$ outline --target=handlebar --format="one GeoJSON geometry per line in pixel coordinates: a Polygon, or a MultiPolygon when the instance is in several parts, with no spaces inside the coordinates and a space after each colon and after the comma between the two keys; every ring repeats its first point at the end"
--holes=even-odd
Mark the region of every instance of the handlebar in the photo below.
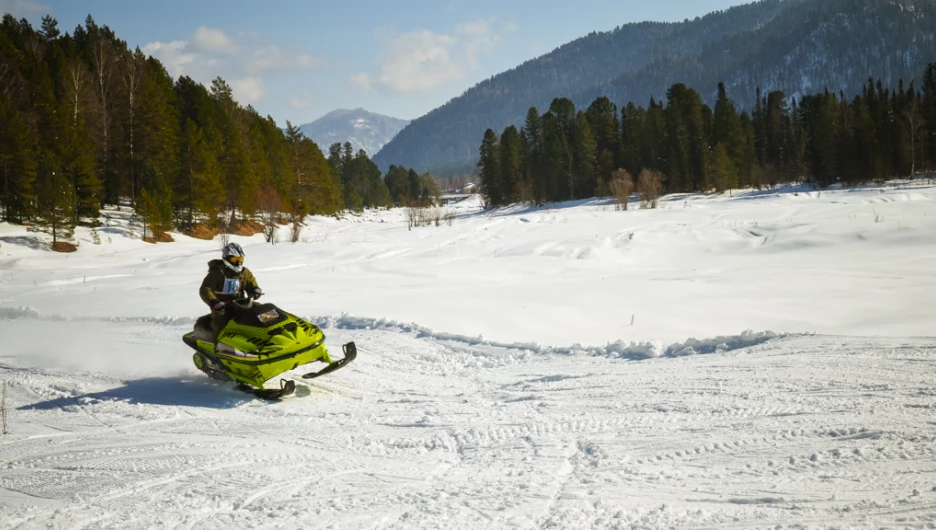
{"type": "Polygon", "coordinates": [[[254,301],[257,297],[248,294],[247,296],[226,301],[226,307],[237,307],[243,309],[248,309],[252,306],[254,301]]]}

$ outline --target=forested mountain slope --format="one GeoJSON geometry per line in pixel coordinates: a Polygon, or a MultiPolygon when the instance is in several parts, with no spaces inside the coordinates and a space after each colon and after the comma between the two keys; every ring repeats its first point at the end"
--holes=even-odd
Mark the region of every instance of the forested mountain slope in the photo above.
{"type": "Polygon", "coordinates": [[[815,92],[826,88],[856,95],[871,75],[893,83],[918,76],[926,63],[936,57],[933,29],[936,25],[936,0],[764,0],[680,23],[634,23],[610,31],[591,34],[476,85],[447,104],[412,122],[374,157],[380,167],[396,162],[445,175],[474,170],[479,139],[488,127],[498,131],[509,124],[520,125],[529,107],[546,108],[555,97],[568,97],[581,107],[605,94],[620,106],[631,100],[644,106],[652,95],[660,98],[673,83],[681,82],[700,91],[709,105],[714,103],[718,81],[723,81],[741,108],[752,108],[758,86],[765,92],[780,89],[790,95],[815,92]]]}

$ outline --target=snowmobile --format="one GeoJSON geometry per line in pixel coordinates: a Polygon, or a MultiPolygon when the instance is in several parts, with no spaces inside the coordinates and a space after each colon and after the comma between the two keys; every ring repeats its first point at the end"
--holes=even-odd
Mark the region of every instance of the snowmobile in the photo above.
{"type": "Polygon", "coordinates": [[[317,326],[282,310],[273,304],[257,304],[250,298],[242,298],[227,304],[226,312],[227,322],[221,330],[215,344],[211,323],[212,315],[206,315],[196,321],[193,331],[184,335],[183,341],[195,350],[193,360],[196,367],[213,379],[237,382],[239,389],[264,399],[277,400],[295,391],[295,381],[282,380],[279,389],[265,389],[263,383],[283,373],[313,362],[322,362],[327,365],[317,371],[304,374],[303,379],[311,379],[336,371],[354,360],[358,354],[353,341],[342,346],[344,357],[333,361],[325,346],[325,335],[317,326]]]}

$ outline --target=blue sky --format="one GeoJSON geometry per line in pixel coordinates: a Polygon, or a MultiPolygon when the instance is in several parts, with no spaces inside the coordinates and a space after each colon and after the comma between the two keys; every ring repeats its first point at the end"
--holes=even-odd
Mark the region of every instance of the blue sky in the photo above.
{"type": "Polygon", "coordinates": [[[262,115],[271,115],[279,122],[308,123],[334,109],[362,107],[377,113],[413,120],[456,96],[480,81],[593,31],[604,31],[629,22],[648,20],[678,21],[743,3],[747,0],[583,0],[559,2],[490,0],[303,1],[297,0],[161,0],[153,3],[131,0],[0,0],[0,11],[27,18],[37,26],[43,13],[52,13],[62,31],[70,31],[90,13],[99,25],[108,25],[121,38],[160,59],[174,77],[183,74],[205,83],[220,75],[232,85],[239,102],[252,104],[262,115]]]}

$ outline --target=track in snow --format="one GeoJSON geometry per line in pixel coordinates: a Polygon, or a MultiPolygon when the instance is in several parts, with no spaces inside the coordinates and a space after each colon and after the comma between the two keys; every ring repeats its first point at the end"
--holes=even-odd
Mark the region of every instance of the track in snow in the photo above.
{"type": "Polygon", "coordinates": [[[453,341],[390,330],[330,329],[329,345],[355,339],[362,353],[351,367],[313,383],[299,382],[296,396],[274,404],[250,399],[195,372],[179,339],[186,325],[121,322],[41,322],[60,332],[91,325],[89,332],[133,336],[149,329],[148,345],[163,348],[164,368],[149,375],[105,375],[134,369],[103,359],[112,369],[78,373],[32,366],[30,357],[0,356],[0,378],[8,382],[12,434],[0,439],[0,528],[180,527],[433,528],[668,528],[672,527],[761,528],[800,524],[811,528],[924,526],[936,524],[936,442],[934,434],[936,339],[867,339],[815,336],[783,337],[751,347],[716,354],[635,361],[591,355],[535,351],[453,341]]]}

